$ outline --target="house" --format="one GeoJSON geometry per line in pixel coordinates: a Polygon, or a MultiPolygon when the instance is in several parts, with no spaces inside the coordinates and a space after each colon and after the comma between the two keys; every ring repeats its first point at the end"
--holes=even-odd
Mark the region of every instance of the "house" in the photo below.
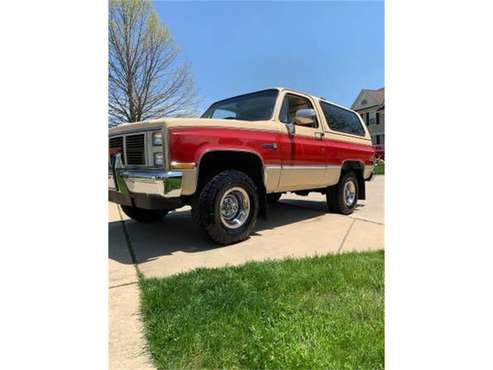
{"type": "Polygon", "coordinates": [[[373,144],[380,145],[384,150],[385,144],[385,118],[384,91],[384,87],[376,90],[362,89],[350,108],[359,113],[365,122],[369,130],[373,144]]]}

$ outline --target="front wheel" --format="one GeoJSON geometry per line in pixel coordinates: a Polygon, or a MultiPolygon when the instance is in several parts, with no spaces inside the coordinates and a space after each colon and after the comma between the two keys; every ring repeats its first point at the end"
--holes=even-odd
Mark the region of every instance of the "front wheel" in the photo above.
{"type": "Polygon", "coordinates": [[[227,170],[220,173],[210,180],[202,189],[193,203],[192,210],[193,217],[200,227],[204,229],[213,241],[221,245],[227,245],[241,241],[246,239],[254,229],[257,219],[259,206],[259,199],[256,185],[249,176],[242,172],[234,170],[227,170]]]}
{"type": "Polygon", "coordinates": [[[352,214],[357,204],[358,196],[358,191],[359,191],[357,178],[353,171],[342,174],[339,183],[329,188],[326,193],[327,203],[330,211],[346,215],[352,214]]]}
{"type": "Polygon", "coordinates": [[[152,210],[140,208],[129,206],[121,205],[123,212],[130,218],[138,222],[143,223],[147,223],[159,221],[161,219],[168,213],[168,210],[152,210]]]}

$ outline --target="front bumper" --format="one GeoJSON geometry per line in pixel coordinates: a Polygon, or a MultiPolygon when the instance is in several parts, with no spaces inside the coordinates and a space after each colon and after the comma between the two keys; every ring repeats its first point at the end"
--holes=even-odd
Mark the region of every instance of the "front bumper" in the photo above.
{"type": "Polygon", "coordinates": [[[116,203],[150,209],[175,207],[181,204],[180,198],[182,191],[182,185],[183,173],[179,171],[166,171],[162,169],[147,168],[143,169],[133,169],[123,166],[120,155],[118,155],[112,158],[111,168],[109,172],[108,180],[109,200],[116,203]]]}

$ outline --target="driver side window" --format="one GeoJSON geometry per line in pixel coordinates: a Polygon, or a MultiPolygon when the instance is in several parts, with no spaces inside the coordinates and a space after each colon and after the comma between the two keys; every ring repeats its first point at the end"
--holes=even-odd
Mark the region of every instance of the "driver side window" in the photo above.
{"type": "Polygon", "coordinates": [[[210,118],[227,119],[232,119],[237,118],[237,114],[234,112],[229,110],[223,109],[216,109],[213,113],[212,117],[210,118]]]}
{"type": "MultiPolygon", "coordinates": [[[[283,101],[279,118],[281,122],[286,123],[294,123],[294,118],[298,110],[303,109],[314,109],[312,103],[306,98],[299,96],[291,94],[286,94],[283,101]]],[[[309,126],[305,125],[304,127],[318,128],[318,123],[315,117],[315,122],[309,126]]]]}

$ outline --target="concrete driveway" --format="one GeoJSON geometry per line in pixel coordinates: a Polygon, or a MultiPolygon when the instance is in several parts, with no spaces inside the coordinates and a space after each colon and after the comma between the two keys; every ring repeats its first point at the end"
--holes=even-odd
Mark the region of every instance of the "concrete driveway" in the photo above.
{"type": "Polygon", "coordinates": [[[190,207],[184,207],[168,214],[163,221],[153,224],[140,224],[128,219],[115,204],[109,202],[109,270],[110,302],[110,368],[144,368],[150,366],[145,354],[138,312],[137,269],[147,277],[161,277],[202,267],[216,267],[242,264],[248,261],[318,255],[351,251],[375,250],[384,248],[384,176],[377,176],[373,182],[367,183],[367,200],[361,201],[353,214],[348,216],[327,213],[327,208],[324,196],[313,193],[305,197],[289,194],[282,196],[280,203],[270,206],[268,220],[260,219],[254,232],[248,240],[231,246],[219,247],[208,241],[205,235],[193,224],[190,213],[190,207]]]}
{"type": "MultiPolygon", "coordinates": [[[[324,195],[313,193],[306,197],[289,194],[284,195],[278,203],[270,206],[268,220],[259,219],[256,230],[248,240],[231,246],[219,247],[210,242],[202,232],[192,223],[189,206],[170,212],[162,222],[151,224],[140,224],[130,220],[121,212],[140,271],[147,277],[161,277],[199,267],[213,267],[241,264],[251,260],[262,260],[270,258],[299,257],[318,254],[334,253],[343,251],[377,249],[383,248],[384,211],[383,196],[384,176],[377,176],[374,182],[367,183],[368,200],[360,202],[355,212],[350,217],[328,213],[324,195]]],[[[114,221],[109,224],[110,241],[109,258],[121,264],[132,264],[131,260],[121,252],[121,244],[116,239],[116,235],[120,235],[121,223],[116,205],[111,204],[114,221]]]]}

